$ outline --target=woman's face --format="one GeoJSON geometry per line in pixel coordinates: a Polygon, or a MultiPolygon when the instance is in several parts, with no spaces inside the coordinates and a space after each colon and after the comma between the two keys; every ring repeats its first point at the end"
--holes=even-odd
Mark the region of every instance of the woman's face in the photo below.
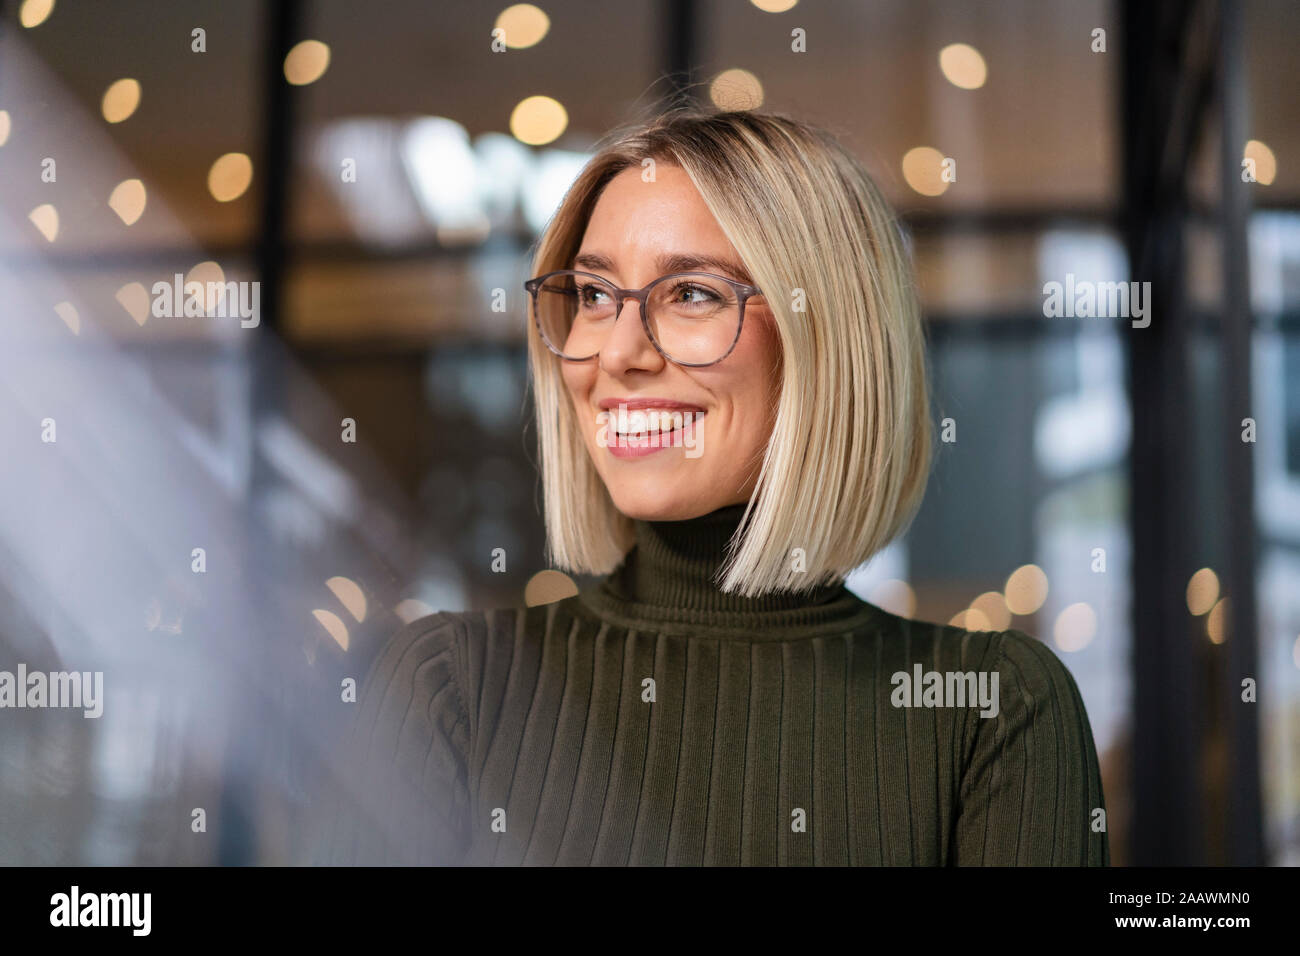
{"type": "MultiPolygon", "coordinates": [[[[626,298],[598,355],[585,361],[562,361],[564,378],[589,453],[617,508],[631,518],[645,520],[686,520],[750,499],[771,433],[781,369],[780,344],[765,297],[753,297],[746,304],[741,334],[732,352],[718,364],[699,368],[681,367],[664,358],[645,335],[636,300],[626,298]],[[653,437],[655,427],[667,428],[676,418],[655,417],[655,411],[679,414],[686,429],[653,437]],[[626,438],[620,437],[620,428],[638,433],[626,438]]],[[[659,162],[654,182],[644,182],[639,168],[627,169],[610,180],[597,202],[572,267],[603,277],[619,288],[640,289],[668,272],[698,271],[750,283],[737,254],[686,173],[679,167],[659,162]]]]}

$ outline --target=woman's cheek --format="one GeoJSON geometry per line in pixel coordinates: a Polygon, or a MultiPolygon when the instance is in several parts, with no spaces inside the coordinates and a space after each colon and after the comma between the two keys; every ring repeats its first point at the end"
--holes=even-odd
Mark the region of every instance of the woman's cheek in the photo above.
{"type": "Polygon", "coordinates": [[[583,428],[585,434],[587,424],[590,417],[586,412],[588,408],[593,375],[585,368],[574,364],[566,364],[562,370],[562,374],[568,395],[577,416],[578,421],[583,428]]]}

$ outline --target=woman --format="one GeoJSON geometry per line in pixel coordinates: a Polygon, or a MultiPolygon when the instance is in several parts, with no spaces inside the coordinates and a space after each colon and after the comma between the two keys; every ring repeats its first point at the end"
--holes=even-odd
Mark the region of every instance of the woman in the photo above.
{"type": "Polygon", "coordinates": [[[571,188],[540,242],[530,283],[529,356],[535,392],[546,527],[555,566],[605,577],[582,593],[549,605],[510,611],[434,615],[408,625],[379,656],[360,700],[356,736],[382,800],[372,814],[356,815],[334,846],[333,861],[496,864],[1108,864],[1102,793],[1091,731],[1074,680],[1044,644],[1018,631],[976,632],[907,620],[862,601],[842,586],[845,576],[901,533],[921,500],[931,455],[923,332],[904,245],[888,208],[862,168],[826,134],[764,113],[674,113],[622,136],[597,153],[571,188]]]}

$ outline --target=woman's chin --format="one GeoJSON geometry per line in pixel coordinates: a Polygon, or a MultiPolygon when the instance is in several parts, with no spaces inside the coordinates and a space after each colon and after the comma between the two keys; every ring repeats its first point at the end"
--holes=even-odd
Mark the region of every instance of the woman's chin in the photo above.
{"type": "Polygon", "coordinates": [[[631,519],[643,521],[684,521],[711,513],[724,505],[715,501],[716,495],[704,493],[695,495],[676,494],[671,496],[651,493],[620,492],[611,490],[611,497],[620,512],[631,519]]]}

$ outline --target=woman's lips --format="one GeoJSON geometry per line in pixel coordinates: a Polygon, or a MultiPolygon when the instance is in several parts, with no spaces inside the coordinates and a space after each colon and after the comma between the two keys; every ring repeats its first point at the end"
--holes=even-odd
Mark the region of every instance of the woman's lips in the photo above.
{"type": "Polygon", "coordinates": [[[600,403],[603,430],[598,440],[617,458],[636,458],[645,456],[669,447],[683,447],[694,448],[696,444],[698,422],[706,413],[699,407],[677,402],[645,398],[641,399],[606,399],[600,403]]]}
{"type": "Polygon", "coordinates": [[[702,413],[704,409],[700,406],[664,398],[648,397],[604,398],[597,403],[597,408],[603,411],[610,411],[622,408],[630,412],[642,410],[689,411],[702,413]]]}
{"type": "Polygon", "coordinates": [[[636,458],[645,456],[670,447],[684,447],[687,436],[687,428],[693,429],[699,426],[693,421],[688,424],[685,420],[681,426],[668,431],[633,434],[612,433],[612,438],[606,446],[611,454],[618,458],[636,458]]]}

